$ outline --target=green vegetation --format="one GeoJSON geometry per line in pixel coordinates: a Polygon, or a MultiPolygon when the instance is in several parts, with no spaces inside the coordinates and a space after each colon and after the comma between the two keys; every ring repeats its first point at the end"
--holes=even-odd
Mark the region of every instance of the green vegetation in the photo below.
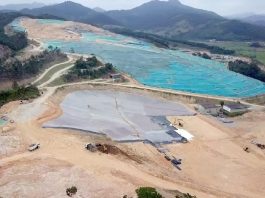
{"type": "Polygon", "coordinates": [[[72,21],[77,21],[83,23],[102,25],[118,25],[118,23],[114,20],[102,13],[99,13],[91,9],[70,1],[66,1],[64,2],[59,4],[55,4],[50,6],[46,6],[41,8],[31,9],[27,9],[23,10],[23,14],[24,13],[37,16],[41,14],[45,13],[51,16],[57,16],[57,17],[72,21]]]}
{"type": "Polygon", "coordinates": [[[265,65],[265,48],[264,46],[260,44],[262,46],[260,47],[253,47],[252,44],[247,43],[249,42],[223,42],[220,41],[216,42],[207,43],[205,44],[213,45],[226,49],[235,51],[235,55],[248,57],[264,65],[265,65]]]}
{"type": "Polygon", "coordinates": [[[159,47],[169,48],[172,46],[177,47],[180,45],[185,45],[186,47],[190,47],[204,49],[209,51],[210,53],[215,54],[233,55],[235,52],[234,50],[226,49],[225,49],[221,47],[209,45],[205,43],[196,42],[181,40],[179,40],[161,36],[148,33],[140,32],[122,28],[111,28],[110,30],[116,33],[134,37],[139,39],[143,39],[153,43],[159,47]]]}
{"type": "MultiPolygon", "coordinates": [[[[155,188],[149,187],[141,187],[137,189],[136,190],[137,198],[163,198],[163,196],[158,192],[157,191],[155,188]]],[[[196,198],[196,196],[193,196],[188,193],[181,193],[180,191],[174,190],[176,191],[169,191],[169,193],[174,195],[175,197],[176,198],[196,198]]],[[[124,195],[123,198],[130,198],[126,195],[124,195]]]]}
{"type": "Polygon", "coordinates": [[[209,51],[210,53],[215,54],[232,55],[236,52],[234,50],[226,49],[216,46],[208,45],[204,43],[195,42],[187,41],[175,41],[192,47],[193,47],[205,49],[209,51]]]}
{"type": "Polygon", "coordinates": [[[71,197],[77,193],[77,188],[74,186],[70,187],[72,188],[67,188],[66,191],[67,196],[71,197]]]}
{"type": "Polygon", "coordinates": [[[37,16],[32,16],[25,14],[24,14],[17,12],[2,12],[4,13],[0,13],[0,44],[6,46],[15,52],[20,50],[26,47],[28,44],[27,34],[24,32],[14,32],[10,35],[6,35],[5,32],[5,26],[7,25],[17,18],[23,16],[31,17],[31,18],[58,19],[58,17],[46,14],[37,16]]]}
{"type": "Polygon", "coordinates": [[[73,63],[74,62],[70,62],[68,63],[64,63],[60,64],[53,68],[48,71],[39,81],[35,83],[35,85],[39,85],[44,83],[48,81],[52,76],[53,74],[58,72],[59,71],[71,66],[73,63]]]}
{"type": "Polygon", "coordinates": [[[264,47],[258,42],[254,42],[249,45],[250,47],[259,48],[264,47]]]}
{"type": "Polygon", "coordinates": [[[16,84],[18,83],[14,83],[13,89],[12,89],[5,91],[0,92],[0,107],[9,102],[19,100],[27,100],[36,98],[40,96],[40,92],[39,92],[38,88],[34,87],[35,86],[23,87],[24,86],[20,87],[16,84]]]}
{"type": "Polygon", "coordinates": [[[65,82],[71,82],[76,81],[82,79],[94,79],[103,77],[110,73],[116,72],[112,64],[108,63],[107,63],[104,65],[99,61],[97,59],[94,55],[93,57],[85,59],[82,57],[78,60],[76,62],[74,66],[70,71],[69,73],[63,76],[65,82]]]}
{"type": "Polygon", "coordinates": [[[21,14],[12,12],[10,13],[0,13],[0,44],[4,45],[15,51],[21,50],[21,49],[25,48],[28,44],[28,42],[26,34],[22,32],[18,32],[13,34],[9,36],[5,34],[5,32],[4,27],[10,23],[16,18],[21,16],[21,14]]]}
{"type": "Polygon", "coordinates": [[[57,78],[46,86],[51,87],[53,87],[65,84],[66,83],[67,83],[64,78],[64,76],[60,76],[62,77],[57,78]]]}
{"type": "Polygon", "coordinates": [[[145,32],[149,32],[169,37],[173,39],[196,40],[207,40],[211,39],[224,40],[241,40],[239,41],[251,40],[255,41],[260,40],[265,40],[265,28],[236,20],[230,20],[208,11],[194,8],[184,5],[179,0],[172,0],[170,1],[152,1],[131,10],[113,11],[106,12],[104,13],[121,23],[124,27],[145,32]]]}
{"type": "Polygon", "coordinates": [[[201,53],[201,57],[205,59],[211,59],[211,58],[207,53],[203,53],[202,55],[201,53]]]}
{"type": "Polygon", "coordinates": [[[238,60],[234,62],[229,62],[229,67],[228,65],[229,70],[234,71],[234,72],[242,74],[249,77],[254,78],[263,82],[265,82],[265,73],[264,71],[260,69],[258,65],[254,63],[249,63],[239,60],[238,60]]]}
{"type": "Polygon", "coordinates": [[[178,194],[176,197],[177,198],[196,198],[196,196],[193,196],[188,193],[185,193],[179,196],[178,194]]]}
{"type": "MultiPolygon", "coordinates": [[[[163,196],[159,193],[158,193],[156,189],[151,187],[141,187],[136,190],[137,196],[139,198],[163,198],[163,196]]],[[[188,193],[184,193],[178,192],[176,196],[174,197],[179,198],[196,198],[196,196],[193,196],[188,193]]],[[[123,197],[128,197],[126,196],[125,196],[123,197]]]]}
{"type": "Polygon", "coordinates": [[[65,59],[66,55],[62,53],[61,53],[60,49],[56,48],[48,50],[50,51],[47,50],[35,56],[32,56],[28,59],[24,61],[23,62],[15,58],[13,58],[4,62],[0,65],[0,80],[6,80],[4,79],[11,80],[20,80],[37,75],[43,68],[46,65],[58,59],[58,58],[62,58],[65,59]]]}
{"type": "Polygon", "coordinates": [[[211,59],[211,57],[206,53],[202,53],[198,52],[200,53],[193,53],[194,56],[197,56],[201,57],[205,59],[211,59]]]}
{"type": "Polygon", "coordinates": [[[136,190],[136,191],[138,198],[162,198],[162,195],[161,195],[157,192],[155,188],[147,187],[141,187],[136,190]]]}
{"type": "Polygon", "coordinates": [[[175,39],[204,39],[233,40],[265,40],[265,28],[247,23],[245,23],[235,20],[229,20],[214,13],[207,11],[186,6],[177,1],[170,0],[172,1],[152,1],[150,2],[130,10],[117,10],[100,13],[76,3],[68,1],[60,4],[30,10],[28,9],[22,11],[25,13],[35,15],[45,13],[73,21],[104,26],[118,26],[136,30],[140,30],[144,32],[149,32],[158,33],[164,36],[168,36],[175,39]]]}

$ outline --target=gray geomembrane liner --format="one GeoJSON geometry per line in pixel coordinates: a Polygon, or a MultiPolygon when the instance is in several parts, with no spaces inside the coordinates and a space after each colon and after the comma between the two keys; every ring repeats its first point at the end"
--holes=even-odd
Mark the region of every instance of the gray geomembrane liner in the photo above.
{"type": "Polygon", "coordinates": [[[120,92],[116,91],[105,91],[94,90],[90,91],[78,91],[68,94],[61,104],[63,115],[56,119],[48,122],[43,125],[44,128],[67,128],[108,135],[113,141],[149,141],[154,143],[158,143],[180,141],[182,137],[175,132],[173,127],[171,127],[165,116],[189,116],[195,114],[193,112],[180,103],[172,102],[161,99],[155,99],[150,96],[133,93],[120,92]]]}

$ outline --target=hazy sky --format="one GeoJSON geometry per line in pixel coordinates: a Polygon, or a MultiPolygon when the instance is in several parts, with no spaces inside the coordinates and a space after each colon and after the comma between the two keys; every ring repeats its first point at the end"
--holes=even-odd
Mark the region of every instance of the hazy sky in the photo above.
{"type": "MultiPolygon", "coordinates": [[[[182,3],[198,8],[214,11],[222,15],[231,15],[241,13],[261,13],[265,14],[265,0],[180,0],[182,3]]],[[[72,0],[92,8],[95,7],[101,7],[107,10],[114,9],[128,9],[139,5],[150,0],[72,0]]],[[[1,5],[12,3],[10,4],[17,3],[29,3],[33,1],[25,0],[0,0],[1,5]]],[[[53,4],[58,2],[62,2],[65,0],[35,0],[47,4],[53,4]]]]}

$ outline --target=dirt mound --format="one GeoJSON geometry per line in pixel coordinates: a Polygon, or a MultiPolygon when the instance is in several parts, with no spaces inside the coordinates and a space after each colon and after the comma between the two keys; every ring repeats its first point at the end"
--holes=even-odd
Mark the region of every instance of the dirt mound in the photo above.
{"type": "Polygon", "coordinates": [[[119,155],[125,156],[125,157],[138,163],[141,164],[142,162],[141,160],[137,158],[137,156],[127,154],[127,153],[123,151],[119,148],[113,145],[105,144],[96,144],[97,150],[101,152],[106,154],[119,155]]]}

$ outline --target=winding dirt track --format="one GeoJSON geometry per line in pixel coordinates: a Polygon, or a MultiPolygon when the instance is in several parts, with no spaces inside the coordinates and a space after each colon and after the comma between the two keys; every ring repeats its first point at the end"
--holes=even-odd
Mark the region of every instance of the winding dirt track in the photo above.
{"type": "MultiPolygon", "coordinates": [[[[74,58],[72,56],[68,56],[68,60],[64,62],[56,64],[51,67],[50,67],[43,72],[36,80],[32,82],[32,84],[36,84],[37,83],[45,77],[45,75],[53,69],[63,64],[65,64],[73,62],[74,58]]],[[[51,82],[55,79],[59,77],[62,72],[69,70],[72,66],[73,68],[73,64],[68,67],[62,70],[60,70],[54,74],[52,76],[49,80],[38,86],[39,88],[40,86],[40,88],[45,86],[51,82]]]]}

